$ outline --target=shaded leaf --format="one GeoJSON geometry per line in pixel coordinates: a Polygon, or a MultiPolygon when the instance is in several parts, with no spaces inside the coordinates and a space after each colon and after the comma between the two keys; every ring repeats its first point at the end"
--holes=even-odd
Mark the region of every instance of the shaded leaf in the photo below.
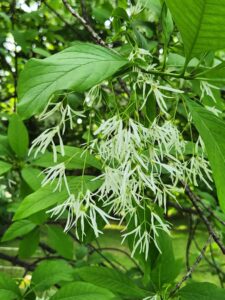
{"type": "Polygon", "coordinates": [[[35,224],[28,220],[19,220],[21,221],[17,221],[10,226],[7,230],[3,236],[2,241],[8,241],[25,235],[31,231],[36,227],[36,224],[35,224]]]}
{"type": "Polygon", "coordinates": [[[1,161],[0,162],[0,175],[1,175],[7,172],[11,169],[12,165],[8,163],[1,161]]]}
{"type": "Polygon", "coordinates": [[[47,225],[48,231],[48,244],[51,245],[49,246],[55,250],[62,256],[69,259],[73,259],[73,241],[70,236],[66,233],[65,233],[61,227],[53,225],[49,225],[48,227],[47,225]]]}
{"type": "Polygon", "coordinates": [[[8,140],[10,145],[12,149],[19,157],[23,157],[26,156],[28,149],[29,139],[27,130],[19,115],[15,114],[13,114],[10,119],[8,129],[8,140]]]}
{"type": "Polygon", "coordinates": [[[20,241],[19,248],[19,257],[23,259],[25,259],[31,257],[35,252],[38,247],[40,234],[39,229],[40,228],[36,228],[29,233],[20,241]]]}

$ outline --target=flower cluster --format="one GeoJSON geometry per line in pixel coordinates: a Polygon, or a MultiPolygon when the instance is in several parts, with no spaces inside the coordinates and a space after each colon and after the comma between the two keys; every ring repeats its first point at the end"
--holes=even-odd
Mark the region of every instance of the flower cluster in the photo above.
{"type": "Polygon", "coordinates": [[[45,110],[39,115],[39,120],[44,120],[59,112],[60,114],[60,120],[58,124],[52,127],[47,129],[42,133],[34,140],[33,139],[32,145],[29,151],[29,156],[33,150],[35,158],[39,152],[43,154],[50,145],[52,146],[54,161],[55,163],[57,160],[57,154],[56,147],[54,141],[54,137],[57,136],[59,141],[60,147],[61,155],[64,156],[64,148],[62,136],[65,132],[66,126],[66,122],[69,122],[70,129],[73,129],[74,119],[75,116],[83,117],[85,116],[81,112],[73,110],[68,104],[64,106],[63,102],[53,103],[50,102],[48,106],[46,106],[45,110]]]}
{"type": "Polygon", "coordinates": [[[94,193],[87,189],[80,190],[77,194],[71,193],[65,173],[65,164],[61,163],[51,168],[47,168],[44,172],[46,176],[43,181],[43,185],[51,183],[57,180],[55,190],[60,190],[63,183],[68,193],[68,198],[61,204],[49,211],[54,216],[59,217],[67,211],[66,231],[75,226],[77,237],[83,238],[85,234],[85,224],[89,224],[93,229],[97,238],[101,232],[98,227],[97,216],[101,217],[107,225],[112,215],[116,215],[122,223],[126,218],[126,228],[128,232],[123,234],[123,240],[132,235],[133,239],[133,254],[137,251],[144,252],[147,259],[149,248],[149,244],[152,240],[158,249],[157,237],[160,230],[169,233],[169,226],[154,210],[154,204],[166,209],[167,198],[172,198],[176,201],[175,191],[179,191],[179,182],[184,179],[197,186],[199,179],[204,182],[210,187],[209,183],[211,176],[208,163],[204,154],[204,145],[200,138],[193,149],[193,155],[186,157],[185,152],[186,143],[175,125],[170,121],[164,121],[161,125],[157,118],[148,128],[132,119],[124,120],[117,115],[103,122],[94,133],[96,138],[90,143],[89,149],[100,158],[103,163],[103,172],[95,180],[101,179],[102,184],[94,193]],[[150,212],[150,218],[139,220],[137,210],[145,210],[147,205],[150,212]],[[130,223],[134,224],[133,230],[128,229],[130,223]]]}

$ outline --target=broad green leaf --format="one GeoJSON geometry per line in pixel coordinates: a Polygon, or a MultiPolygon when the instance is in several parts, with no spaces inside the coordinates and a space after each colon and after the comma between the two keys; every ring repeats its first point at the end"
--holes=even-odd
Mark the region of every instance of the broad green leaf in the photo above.
{"type": "Polygon", "coordinates": [[[76,272],[80,277],[83,280],[94,284],[101,287],[104,287],[116,293],[123,295],[129,296],[136,299],[138,298],[145,297],[148,293],[148,292],[140,288],[126,275],[116,270],[103,267],[85,267],[77,270],[76,272]]]}
{"type": "MultiPolygon", "coordinates": [[[[70,170],[81,169],[86,168],[91,166],[101,170],[102,167],[101,162],[93,155],[87,150],[85,150],[81,148],[69,146],[64,146],[65,155],[63,157],[59,152],[57,155],[57,164],[64,162],[65,164],[66,169],[70,170]]],[[[43,167],[49,167],[50,162],[53,162],[50,164],[54,165],[53,160],[53,153],[49,152],[46,152],[46,153],[42,155],[37,159],[33,161],[32,160],[32,165],[43,167]]],[[[56,149],[60,152],[60,149],[57,145],[56,149]]]]}
{"type": "Polygon", "coordinates": [[[214,284],[206,282],[193,282],[188,284],[183,288],[178,293],[181,298],[181,300],[219,300],[225,299],[225,290],[216,286],[214,284]]]}
{"type": "Polygon", "coordinates": [[[12,165],[8,163],[1,161],[0,162],[0,175],[1,175],[7,172],[11,169],[12,165]]]}
{"type": "Polygon", "coordinates": [[[22,177],[27,184],[28,184],[31,189],[35,191],[39,189],[41,187],[41,183],[44,178],[44,176],[41,172],[41,170],[34,168],[29,166],[22,169],[21,173],[22,177]]]}
{"type": "Polygon", "coordinates": [[[36,227],[36,224],[35,224],[28,220],[19,220],[21,221],[17,221],[10,226],[3,236],[2,241],[8,241],[25,235],[31,231],[36,227]]]}
{"type": "Polygon", "coordinates": [[[22,202],[16,212],[15,217],[14,215],[14,220],[17,220],[26,218],[38,212],[46,209],[50,207],[55,204],[62,202],[67,199],[67,191],[64,190],[60,192],[53,192],[54,187],[52,186],[46,186],[27,196],[22,202]]]}
{"type": "Polygon", "coordinates": [[[39,228],[36,228],[29,233],[20,241],[19,246],[19,258],[24,259],[31,257],[34,254],[38,247],[40,235],[39,228]]]}
{"type": "Polygon", "coordinates": [[[224,27],[225,9],[224,0],[197,0],[199,1],[191,0],[165,0],[171,12],[177,26],[181,34],[183,40],[186,56],[187,62],[193,57],[199,56],[202,52],[213,51],[225,48],[225,34],[224,27]]]}
{"type": "Polygon", "coordinates": [[[187,104],[189,109],[195,125],[198,131],[204,142],[208,156],[209,161],[213,172],[213,177],[215,181],[218,196],[221,209],[225,212],[225,186],[224,181],[225,159],[225,122],[221,119],[200,105],[186,98],[187,104]]]}
{"type": "MultiPolygon", "coordinates": [[[[51,184],[41,188],[35,192],[27,196],[22,202],[17,210],[15,215],[14,220],[24,219],[38,212],[46,209],[52,206],[65,201],[68,197],[68,193],[66,189],[62,187],[62,191],[54,191],[55,184],[51,184]]],[[[76,176],[68,178],[68,183],[72,192],[76,194],[82,189],[84,191],[88,189],[91,191],[95,190],[103,183],[99,180],[92,180],[96,178],[92,176],[76,176]]]]}
{"type": "Polygon", "coordinates": [[[47,226],[48,231],[47,235],[48,239],[48,243],[52,249],[53,248],[55,250],[62,256],[69,259],[73,259],[73,241],[69,235],[65,233],[61,227],[53,225],[48,225],[50,226],[47,226]]]}
{"type": "Polygon", "coordinates": [[[0,299],[5,300],[11,300],[20,299],[21,295],[20,291],[18,287],[14,281],[7,275],[2,272],[0,272],[0,299]]]}
{"type": "Polygon", "coordinates": [[[82,92],[90,88],[108,78],[112,75],[128,62],[128,61],[111,50],[102,47],[87,43],[77,42],[75,45],[47,58],[41,60],[35,59],[31,59],[26,65],[20,76],[18,86],[18,98],[19,96],[18,111],[23,118],[27,118],[43,110],[51,95],[56,92],[62,90],[73,90],[77,92],[82,92]]]}
{"type": "Polygon", "coordinates": [[[115,299],[115,295],[105,288],[102,288],[89,283],[83,282],[75,282],[66,285],[61,288],[57,293],[50,298],[50,300],[102,300],[111,300],[115,299]]]}
{"type": "Polygon", "coordinates": [[[64,281],[64,282],[73,280],[72,272],[73,270],[71,266],[66,262],[62,260],[51,260],[47,261],[44,261],[40,263],[33,273],[32,278],[32,284],[34,285],[34,289],[37,291],[42,291],[47,289],[59,282],[64,281]]]}
{"type": "Polygon", "coordinates": [[[8,140],[10,145],[12,149],[19,157],[23,157],[26,156],[28,150],[29,140],[28,133],[26,128],[23,122],[19,116],[20,115],[14,114],[13,114],[10,119],[9,123],[8,132],[8,140]]]}

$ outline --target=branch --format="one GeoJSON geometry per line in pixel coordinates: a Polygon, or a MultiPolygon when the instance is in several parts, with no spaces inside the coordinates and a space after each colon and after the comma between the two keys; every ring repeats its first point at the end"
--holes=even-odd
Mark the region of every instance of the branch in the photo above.
{"type": "Polygon", "coordinates": [[[68,10],[76,19],[80,21],[80,22],[88,31],[91,35],[94,40],[100,45],[105,47],[107,46],[103,39],[102,39],[88,23],[85,19],[76,12],[68,2],[67,0],[62,0],[64,5],[68,10]]]}
{"type": "Polygon", "coordinates": [[[90,19],[87,12],[85,0],[81,0],[80,3],[81,1],[81,5],[82,15],[86,21],[86,22],[90,24],[90,19]]]}
{"type": "Polygon", "coordinates": [[[183,213],[191,214],[195,215],[197,214],[196,210],[193,209],[188,207],[184,207],[179,204],[169,201],[167,202],[168,206],[172,207],[183,213]]]}
{"type": "Polygon", "coordinates": [[[189,232],[186,248],[186,267],[188,272],[190,269],[190,265],[189,261],[191,245],[194,238],[195,233],[198,225],[198,220],[197,220],[194,225],[193,223],[193,219],[191,214],[189,217],[189,232]]]}
{"type": "MultiPolygon", "coordinates": [[[[109,247],[105,247],[103,248],[98,248],[98,251],[114,251],[119,252],[127,256],[133,263],[138,269],[143,275],[143,273],[136,261],[125,251],[121,249],[117,248],[109,247]]],[[[94,251],[94,248],[92,252],[96,251],[96,248],[94,251]]]]}
{"type": "Polygon", "coordinates": [[[219,222],[224,226],[225,226],[225,222],[217,216],[213,210],[211,208],[204,204],[204,203],[201,198],[196,195],[196,199],[198,199],[198,200],[203,207],[204,208],[219,222]]]}
{"type": "Polygon", "coordinates": [[[191,191],[190,187],[186,183],[182,181],[183,187],[184,185],[185,192],[188,197],[191,201],[197,212],[199,216],[202,220],[203,222],[206,226],[208,230],[208,231],[214,240],[221,250],[224,255],[225,253],[225,247],[224,245],[217,234],[215,232],[211,225],[211,224],[208,219],[204,214],[198,204],[198,197],[191,191]]]}
{"type": "MultiPolygon", "coordinates": [[[[214,268],[217,273],[218,277],[220,281],[221,287],[223,287],[223,278],[225,274],[218,266],[215,261],[214,258],[213,256],[212,258],[212,246],[210,243],[210,250],[211,254],[212,262],[207,258],[206,254],[204,254],[204,258],[207,263],[212,267],[214,268]]],[[[199,252],[201,250],[195,238],[193,239],[196,247],[199,252]]]]}
{"type": "Polygon", "coordinates": [[[174,289],[170,292],[169,297],[173,297],[175,293],[179,290],[183,283],[189,278],[196,268],[197,266],[200,262],[204,256],[206,250],[211,241],[211,235],[210,235],[206,243],[202,249],[199,255],[196,259],[193,265],[191,266],[189,270],[184,276],[181,280],[181,281],[177,283],[174,289]]]}
{"type": "Polygon", "coordinates": [[[21,260],[16,256],[12,256],[2,253],[0,253],[0,259],[1,259],[11,262],[14,267],[16,265],[24,268],[28,271],[33,271],[34,269],[34,265],[21,260]]]}
{"type": "Polygon", "coordinates": [[[77,32],[71,24],[66,20],[51,6],[45,1],[47,0],[42,0],[42,3],[53,13],[66,25],[75,33],[79,36],[79,32],[77,32]]]}

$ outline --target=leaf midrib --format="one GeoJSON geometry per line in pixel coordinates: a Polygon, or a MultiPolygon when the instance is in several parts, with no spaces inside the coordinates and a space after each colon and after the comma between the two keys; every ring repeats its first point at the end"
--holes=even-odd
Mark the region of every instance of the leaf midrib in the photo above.
{"type": "MultiPolygon", "coordinates": [[[[200,29],[201,27],[204,14],[205,13],[206,3],[207,0],[206,0],[203,2],[203,6],[199,20],[199,22],[197,28],[196,33],[191,46],[190,48],[189,55],[187,57],[186,61],[189,62],[191,57],[191,55],[193,51],[194,47],[199,36],[200,29]]],[[[195,0],[197,1],[199,0],[195,0]]]]}

